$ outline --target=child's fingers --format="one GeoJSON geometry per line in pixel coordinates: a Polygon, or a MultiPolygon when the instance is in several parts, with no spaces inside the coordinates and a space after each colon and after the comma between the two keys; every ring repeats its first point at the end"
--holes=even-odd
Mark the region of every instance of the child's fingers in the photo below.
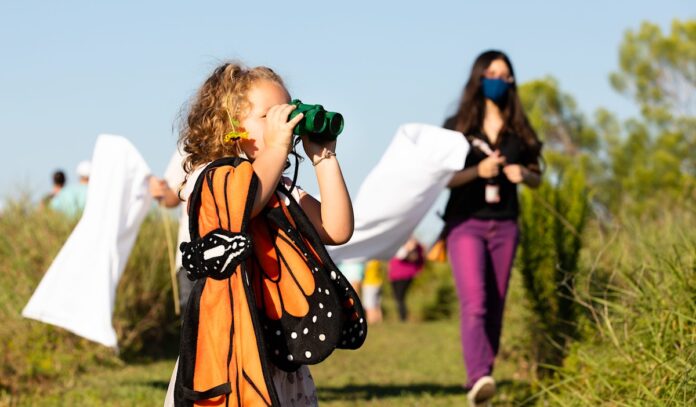
{"type": "Polygon", "coordinates": [[[282,120],[282,116],[281,112],[283,107],[283,105],[275,105],[271,107],[270,107],[266,115],[268,121],[275,123],[281,120],[282,120]]]}
{"type": "Polygon", "coordinates": [[[267,118],[271,121],[284,124],[288,122],[288,118],[290,114],[296,107],[295,105],[285,104],[280,105],[276,105],[270,108],[267,114],[267,118]]]}
{"type": "Polygon", "coordinates": [[[291,111],[295,109],[296,107],[297,106],[286,104],[282,104],[284,105],[279,105],[278,114],[287,123],[287,119],[291,111]]]}
{"type": "Polygon", "coordinates": [[[298,114],[288,122],[289,127],[294,128],[304,116],[303,113],[300,113],[298,114]]]}

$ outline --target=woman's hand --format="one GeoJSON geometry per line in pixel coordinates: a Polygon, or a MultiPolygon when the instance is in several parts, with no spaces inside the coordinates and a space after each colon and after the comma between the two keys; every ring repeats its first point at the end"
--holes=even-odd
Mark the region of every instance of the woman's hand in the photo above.
{"type": "Polygon", "coordinates": [[[479,177],[484,178],[493,178],[499,174],[499,167],[505,163],[505,157],[501,156],[499,151],[497,149],[493,154],[484,159],[478,164],[477,169],[477,173],[479,177]]]}
{"type": "Polygon", "coordinates": [[[302,112],[289,121],[288,120],[289,114],[297,107],[294,105],[286,104],[276,105],[271,107],[266,114],[266,128],[264,132],[264,144],[266,148],[279,148],[289,153],[292,145],[292,133],[294,128],[303,117],[302,112]]]}
{"type": "Polygon", "coordinates": [[[507,165],[503,168],[503,172],[510,182],[517,184],[525,181],[528,177],[530,171],[526,167],[516,164],[507,165]]]}
{"type": "Polygon", "coordinates": [[[541,182],[541,178],[540,174],[524,166],[516,164],[512,164],[504,167],[503,170],[506,176],[510,182],[517,184],[518,183],[523,183],[530,187],[535,188],[539,186],[541,182]]]}

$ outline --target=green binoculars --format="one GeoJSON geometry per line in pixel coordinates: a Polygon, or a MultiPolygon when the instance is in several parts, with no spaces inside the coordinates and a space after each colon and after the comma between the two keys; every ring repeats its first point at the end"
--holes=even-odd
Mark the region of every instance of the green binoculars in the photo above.
{"type": "Polygon", "coordinates": [[[293,130],[293,134],[300,136],[307,135],[314,141],[323,142],[336,140],[336,139],[343,129],[344,123],[343,117],[340,113],[327,111],[320,105],[314,105],[304,104],[299,100],[296,99],[289,102],[297,108],[290,113],[289,120],[301,113],[305,114],[302,120],[297,124],[293,130]]]}

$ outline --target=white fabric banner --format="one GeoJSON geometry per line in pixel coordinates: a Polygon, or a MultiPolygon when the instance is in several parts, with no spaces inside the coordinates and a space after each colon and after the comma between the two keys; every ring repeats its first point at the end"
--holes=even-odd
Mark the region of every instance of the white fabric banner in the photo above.
{"type": "Polygon", "coordinates": [[[411,123],[399,127],[392,141],[379,162],[363,182],[353,203],[355,220],[355,229],[351,240],[344,245],[328,247],[331,257],[336,262],[347,261],[363,261],[371,259],[388,260],[411,235],[416,227],[432,206],[455,172],[463,169],[469,145],[461,133],[426,124],[411,123]]]}
{"type": "Polygon", "coordinates": [[[44,276],[22,313],[24,317],[59,326],[86,338],[110,347],[117,347],[116,334],[111,322],[117,286],[142,222],[151,205],[147,181],[151,171],[135,147],[124,137],[112,135],[100,135],[97,139],[92,158],[86,205],[82,217],[44,276]]]}

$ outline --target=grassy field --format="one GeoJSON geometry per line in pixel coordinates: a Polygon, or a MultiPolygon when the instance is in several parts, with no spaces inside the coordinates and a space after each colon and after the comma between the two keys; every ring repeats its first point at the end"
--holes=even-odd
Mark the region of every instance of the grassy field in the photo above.
{"type": "MultiPolygon", "coordinates": [[[[696,405],[696,229],[696,213],[687,210],[647,222],[625,223],[622,227],[607,230],[594,226],[588,234],[574,299],[580,305],[579,338],[572,343],[561,366],[554,366],[550,376],[539,377],[534,338],[542,335],[525,295],[520,274],[514,269],[506,309],[501,348],[494,373],[500,388],[493,405],[671,406],[696,405]]],[[[0,268],[0,406],[158,406],[162,403],[176,355],[178,320],[173,311],[162,226],[156,217],[146,219],[119,286],[114,321],[121,349],[120,355],[54,327],[21,318],[20,312],[74,224],[44,211],[28,210],[17,204],[0,216],[0,268]]],[[[321,406],[443,406],[466,405],[462,384],[466,379],[461,356],[456,305],[448,266],[431,264],[414,282],[408,301],[413,317],[405,324],[397,323],[389,286],[385,286],[385,323],[371,327],[365,345],[358,351],[337,351],[326,361],[312,368],[321,406]]]]}
{"type": "MultiPolygon", "coordinates": [[[[462,387],[466,377],[461,354],[456,304],[450,301],[439,306],[455,313],[448,318],[432,322],[423,321],[423,310],[433,303],[436,291],[443,286],[452,288],[448,266],[430,265],[414,282],[408,301],[412,319],[406,323],[397,322],[394,302],[388,285],[384,286],[383,308],[385,313],[385,323],[370,326],[368,339],[361,349],[354,351],[337,350],[329,359],[311,368],[318,390],[321,406],[441,406],[466,405],[465,393],[462,387]]],[[[164,350],[162,357],[134,358],[118,358],[104,355],[104,348],[96,350],[92,344],[78,341],[91,355],[99,354],[99,362],[82,363],[61,375],[60,370],[43,381],[32,379],[38,385],[26,386],[12,396],[0,394],[0,405],[25,406],[156,406],[162,404],[176,355],[174,346],[164,350]]],[[[500,356],[495,373],[500,389],[495,405],[520,405],[533,394],[528,379],[528,364],[524,355],[526,320],[528,313],[519,276],[513,274],[500,356]]],[[[61,341],[71,339],[71,335],[49,326],[25,320],[14,322],[20,326],[29,324],[38,329],[55,333],[61,341]]]]}
{"type": "MultiPolygon", "coordinates": [[[[337,351],[327,361],[311,368],[317,386],[321,406],[444,406],[465,405],[465,397],[461,385],[465,378],[459,345],[458,323],[451,321],[398,323],[390,322],[371,327],[369,339],[359,351],[337,351]]],[[[129,364],[85,372],[71,381],[36,389],[36,393],[14,401],[19,406],[149,406],[161,405],[174,362],[173,358],[145,363],[129,364]]],[[[497,405],[517,405],[529,397],[531,391],[526,381],[515,379],[517,367],[513,362],[502,360],[495,374],[501,385],[497,405]]]]}

